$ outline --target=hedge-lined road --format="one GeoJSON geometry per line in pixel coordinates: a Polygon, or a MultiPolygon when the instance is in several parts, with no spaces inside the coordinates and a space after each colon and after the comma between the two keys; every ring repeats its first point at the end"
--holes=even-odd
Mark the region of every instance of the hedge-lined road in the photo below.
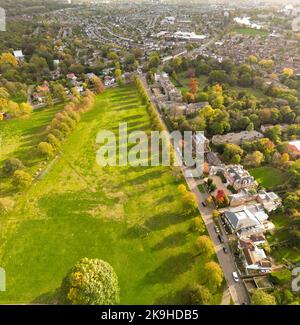
{"type": "MultiPolygon", "coordinates": [[[[224,240],[224,244],[220,244],[219,240],[216,233],[214,229],[214,224],[212,216],[212,210],[206,207],[202,207],[202,202],[204,202],[208,195],[200,193],[194,178],[187,177],[185,173],[186,169],[183,165],[181,169],[190,190],[196,195],[198,204],[198,208],[201,214],[207,229],[209,235],[214,245],[218,260],[221,267],[224,273],[225,278],[227,283],[230,294],[234,303],[240,305],[245,303],[249,304],[249,298],[245,287],[242,281],[235,282],[233,278],[232,273],[237,271],[235,263],[229,249],[227,236],[224,234],[223,236],[224,240]],[[223,245],[228,249],[228,253],[226,255],[223,250],[223,245]]],[[[141,76],[141,79],[148,93],[148,95],[157,111],[162,123],[164,124],[167,130],[168,129],[162,117],[161,116],[155,100],[150,90],[146,81],[145,76],[141,76]]],[[[175,159],[179,159],[178,154],[175,149],[175,159]]]]}

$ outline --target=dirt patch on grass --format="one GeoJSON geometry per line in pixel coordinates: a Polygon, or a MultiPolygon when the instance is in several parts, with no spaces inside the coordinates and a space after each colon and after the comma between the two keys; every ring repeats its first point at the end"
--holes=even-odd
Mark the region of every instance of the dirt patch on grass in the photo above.
{"type": "Polygon", "coordinates": [[[13,199],[9,197],[3,197],[5,198],[0,198],[0,215],[3,214],[5,214],[11,211],[14,207],[15,203],[13,199]]]}
{"type": "Polygon", "coordinates": [[[102,218],[114,220],[121,220],[123,219],[125,215],[124,210],[124,205],[120,203],[118,203],[112,206],[103,205],[99,205],[88,211],[88,214],[94,218],[102,218]]]}

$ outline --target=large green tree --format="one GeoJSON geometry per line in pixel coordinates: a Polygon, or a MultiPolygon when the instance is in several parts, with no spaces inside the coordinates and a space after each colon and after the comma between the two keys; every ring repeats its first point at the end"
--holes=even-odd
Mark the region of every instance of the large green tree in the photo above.
{"type": "Polygon", "coordinates": [[[59,296],[61,303],[65,304],[84,305],[114,305],[119,303],[119,288],[117,276],[110,264],[100,259],[93,259],[83,258],[74,266],[65,278],[62,283],[59,296]]]}

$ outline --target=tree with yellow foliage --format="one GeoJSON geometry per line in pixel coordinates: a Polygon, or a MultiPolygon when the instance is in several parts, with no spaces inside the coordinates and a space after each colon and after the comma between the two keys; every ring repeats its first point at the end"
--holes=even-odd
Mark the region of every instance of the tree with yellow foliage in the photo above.
{"type": "Polygon", "coordinates": [[[207,285],[211,290],[213,292],[215,292],[221,285],[223,281],[224,277],[223,271],[222,270],[220,266],[216,262],[212,261],[205,264],[204,271],[205,280],[207,285]]]}
{"type": "Polygon", "coordinates": [[[18,65],[17,59],[10,53],[2,53],[0,56],[0,66],[7,64],[8,64],[14,67],[17,67],[18,65]]]}
{"type": "Polygon", "coordinates": [[[119,291],[118,278],[110,264],[100,259],[93,259],[83,258],[73,267],[62,283],[60,290],[59,299],[62,304],[85,305],[113,305],[119,303],[119,291]]]}
{"type": "Polygon", "coordinates": [[[294,70],[290,68],[284,68],[283,70],[283,74],[288,77],[290,77],[294,75],[294,70]]]}

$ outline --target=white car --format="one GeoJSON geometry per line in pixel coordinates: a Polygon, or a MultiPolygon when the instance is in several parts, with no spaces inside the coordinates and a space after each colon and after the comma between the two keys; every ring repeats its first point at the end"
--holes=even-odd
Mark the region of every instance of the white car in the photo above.
{"type": "Polygon", "coordinates": [[[233,272],[232,275],[235,282],[239,282],[239,277],[237,273],[238,272],[233,272]]]}

